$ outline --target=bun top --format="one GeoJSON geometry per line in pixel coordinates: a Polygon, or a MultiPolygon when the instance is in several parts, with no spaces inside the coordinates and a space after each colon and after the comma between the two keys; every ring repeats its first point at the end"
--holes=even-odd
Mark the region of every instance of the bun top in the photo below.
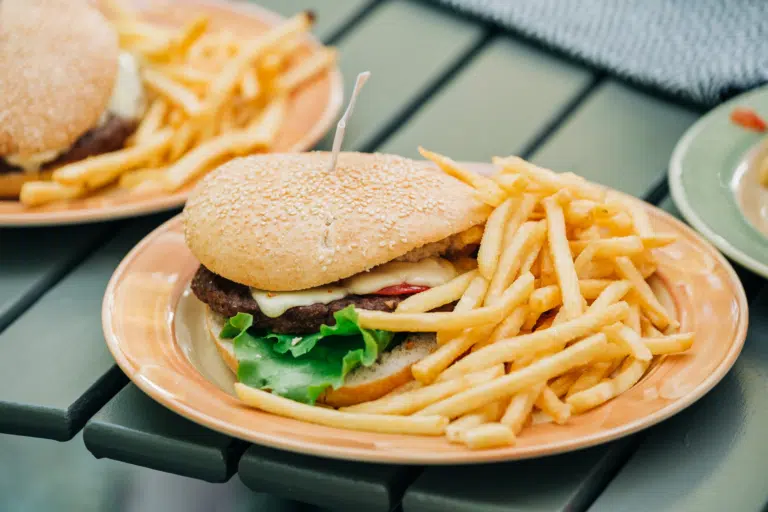
{"type": "Polygon", "coordinates": [[[441,240],[485,221],[491,209],[476,198],[471,187],[427,163],[384,154],[341,153],[335,170],[329,172],[330,153],[314,153],[257,155],[232,160],[206,176],[193,191],[184,210],[185,234],[187,243],[194,255],[211,271],[233,281],[263,290],[278,291],[300,290],[334,282],[387,262],[425,244],[441,240]]]}
{"type": "Polygon", "coordinates": [[[85,0],[0,0],[0,67],[2,74],[0,81],[0,155],[19,153],[30,154],[51,150],[62,150],[68,148],[85,132],[95,126],[107,106],[116,78],[119,51],[117,35],[102,14],[85,0]]]}

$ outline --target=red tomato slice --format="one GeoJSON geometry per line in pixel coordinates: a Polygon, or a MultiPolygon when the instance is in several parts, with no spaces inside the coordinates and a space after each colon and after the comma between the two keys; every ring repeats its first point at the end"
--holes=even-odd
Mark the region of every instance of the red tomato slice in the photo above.
{"type": "Polygon", "coordinates": [[[747,129],[759,132],[765,132],[768,127],[762,118],[752,110],[744,108],[735,108],[731,113],[731,121],[747,129]]]}
{"type": "Polygon", "coordinates": [[[426,286],[411,285],[404,283],[403,284],[395,285],[383,288],[374,293],[380,295],[409,295],[419,293],[425,291],[430,288],[426,286]]]}

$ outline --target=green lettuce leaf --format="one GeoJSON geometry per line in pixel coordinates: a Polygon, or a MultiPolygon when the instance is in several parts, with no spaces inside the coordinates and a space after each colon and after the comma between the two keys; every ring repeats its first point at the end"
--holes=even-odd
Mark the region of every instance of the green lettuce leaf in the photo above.
{"type": "Polygon", "coordinates": [[[239,364],[237,377],[240,382],[257,389],[269,389],[274,393],[297,401],[312,404],[329,387],[337,388],[341,387],[347,374],[359,365],[370,366],[377,360],[379,353],[389,345],[394,336],[392,332],[360,328],[354,307],[350,306],[334,314],[336,325],[330,326],[322,325],[319,332],[307,335],[289,335],[266,332],[254,332],[251,328],[253,321],[252,315],[240,313],[227,321],[221,332],[221,338],[233,338],[235,354],[239,364]]]}

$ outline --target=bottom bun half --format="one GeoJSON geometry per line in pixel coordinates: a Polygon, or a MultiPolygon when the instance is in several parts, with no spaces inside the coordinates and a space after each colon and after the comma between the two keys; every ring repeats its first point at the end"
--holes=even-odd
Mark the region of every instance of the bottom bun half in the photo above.
{"type": "Polygon", "coordinates": [[[22,187],[24,183],[31,181],[49,180],[53,171],[46,171],[41,173],[33,172],[13,172],[0,174],[0,198],[6,199],[13,198],[18,198],[22,187]]]}
{"type": "MultiPolygon", "coordinates": [[[[328,389],[317,401],[334,407],[341,407],[353,405],[377,399],[412,380],[411,366],[431,353],[437,347],[434,334],[413,334],[391,350],[383,352],[375,363],[369,367],[359,367],[347,375],[344,386],[337,389],[328,389]]],[[[236,374],[238,365],[232,341],[218,337],[225,319],[206,307],[206,324],[209,334],[225,364],[236,374]]]]}

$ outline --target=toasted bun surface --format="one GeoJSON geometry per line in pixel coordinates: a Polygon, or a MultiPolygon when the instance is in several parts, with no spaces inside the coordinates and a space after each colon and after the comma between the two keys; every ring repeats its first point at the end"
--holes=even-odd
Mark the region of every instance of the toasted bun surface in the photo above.
{"type": "MultiPolygon", "coordinates": [[[[435,335],[420,333],[412,335],[391,351],[384,352],[376,363],[370,367],[360,367],[352,371],[345,380],[345,385],[335,390],[329,389],[317,401],[336,407],[343,407],[378,399],[402,385],[412,380],[411,366],[428,355],[436,346],[435,335]]],[[[224,319],[206,307],[206,323],[209,334],[223,360],[233,373],[237,372],[237,364],[232,341],[219,338],[224,319]]]]}
{"type": "Polygon", "coordinates": [[[232,160],[206,176],[191,194],[184,211],[186,241],[194,255],[210,270],[233,281],[256,288],[274,291],[299,290],[334,282],[387,262],[423,245],[440,240],[484,222],[491,209],[476,198],[471,187],[424,162],[383,154],[341,153],[336,170],[328,171],[329,152],[298,154],[258,155],[232,160]]]}
{"type": "Polygon", "coordinates": [[[86,131],[94,126],[106,108],[116,79],[119,51],[117,35],[103,16],[85,0],[1,0],[0,5],[0,67],[2,74],[0,81],[0,156],[17,153],[28,154],[67,148],[86,131]]]}
{"type": "Polygon", "coordinates": [[[4,174],[0,174],[0,198],[18,198],[23,184],[28,181],[37,181],[50,179],[52,171],[45,171],[40,173],[24,172],[13,172],[4,174]]]}

